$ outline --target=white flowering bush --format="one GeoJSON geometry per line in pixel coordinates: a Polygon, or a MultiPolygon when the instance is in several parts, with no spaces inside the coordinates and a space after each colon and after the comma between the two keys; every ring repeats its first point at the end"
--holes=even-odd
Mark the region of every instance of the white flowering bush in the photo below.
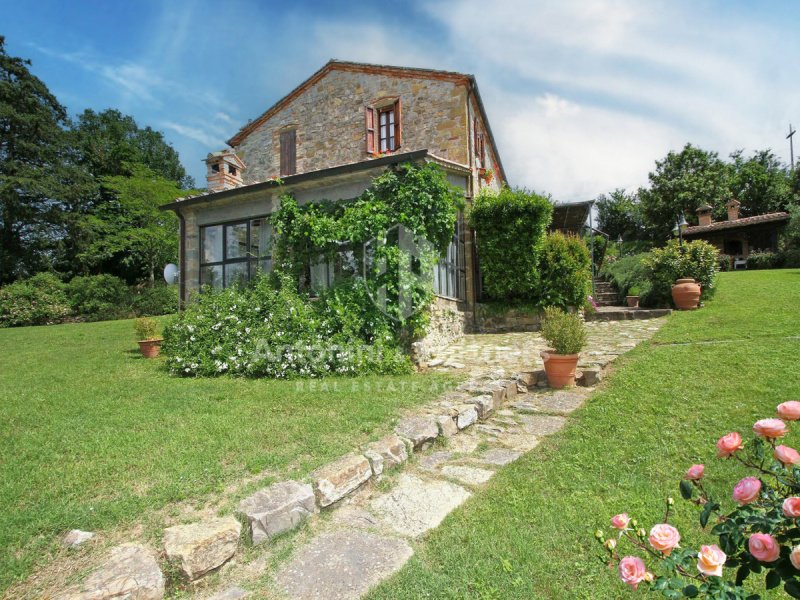
{"type": "Polygon", "coordinates": [[[681,497],[700,507],[699,522],[704,529],[712,522],[711,534],[717,537],[715,542],[698,547],[682,546],[680,533],[669,521],[673,507],[672,498],[668,499],[663,522],[653,525],[649,532],[625,512],[611,518],[612,536],[599,529],[595,536],[605,549],[604,562],[618,568],[620,579],[635,590],[643,586],[670,599],[699,597],[721,600],[759,600],[761,596],[751,592],[745,582],[749,577],[762,577],[767,591],[782,586],[784,592],[795,599],[800,597],[800,452],[778,441],[790,433],[790,423],[800,420],[800,401],[788,401],[777,406],[778,417],[758,420],[753,426],[754,437],[746,443],[738,432],[727,433],[716,442],[717,457],[735,461],[753,474],[741,478],[732,488],[733,509],[725,512],[721,501],[714,500],[704,484],[705,468],[703,464],[691,465],[680,484],[681,497]],[[646,558],[661,571],[659,575],[648,569],[646,558]],[[638,550],[637,554],[623,553],[623,544],[638,550]]]}
{"type": "Polygon", "coordinates": [[[181,376],[211,376],[227,374],[275,378],[320,377],[328,375],[353,375],[369,373],[405,373],[411,370],[410,361],[400,347],[390,321],[361,296],[366,296],[358,279],[343,283],[314,301],[298,291],[289,276],[260,276],[251,286],[204,292],[172,325],[165,328],[163,348],[170,371],[181,376]]]}

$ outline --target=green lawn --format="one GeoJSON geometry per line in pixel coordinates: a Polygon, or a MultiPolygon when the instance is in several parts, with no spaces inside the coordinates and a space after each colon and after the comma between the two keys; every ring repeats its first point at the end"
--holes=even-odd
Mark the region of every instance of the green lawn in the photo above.
{"type": "MultiPolygon", "coordinates": [[[[715,459],[715,440],[732,429],[747,435],[755,419],[774,415],[774,407],[781,401],[800,397],[800,270],[722,273],[717,296],[701,311],[674,314],[656,337],[622,358],[615,373],[585,407],[574,414],[566,428],[496,476],[486,490],[466,503],[420,544],[412,561],[396,576],[372,592],[369,599],[470,598],[579,598],[586,599],[634,597],[600,561],[594,530],[607,527],[610,516],[627,510],[648,528],[663,518],[663,501],[668,495],[676,498],[677,517],[674,522],[682,532],[684,546],[696,547],[713,539],[699,530],[695,507],[679,499],[678,481],[690,463],[705,462],[708,481],[725,508],[733,508],[729,490],[744,473],[733,463],[715,459]]],[[[786,443],[800,448],[800,436],[793,432],[786,443]]],[[[759,581],[754,589],[764,591],[759,581]]]]}
{"type": "Polygon", "coordinates": [[[330,379],[312,384],[238,379],[179,379],[166,374],[162,360],[144,360],[137,354],[130,321],[109,322],[0,330],[0,407],[0,594],[16,579],[27,576],[38,562],[45,561],[58,535],[69,529],[103,530],[131,523],[180,499],[200,500],[251,474],[267,470],[276,477],[303,476],[316,467],[385,432],[400,409],[428,401],[448,379],[442,376],[369,377],[356,379],[330,379]]]}

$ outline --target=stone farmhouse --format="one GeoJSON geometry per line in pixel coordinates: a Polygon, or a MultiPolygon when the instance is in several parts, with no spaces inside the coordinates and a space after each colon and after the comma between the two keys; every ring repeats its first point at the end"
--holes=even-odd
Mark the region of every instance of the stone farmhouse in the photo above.
{"type": "MultiPolygon", "coordinates": [[[[451,183],[462,189],[468,204],[483,186],[498,189],[507,180],[474,76],[446,71],[355,63],[332,60],[228,140],[230,148],[207,155],[208,194],[180,199],[163,207],[178,214],[180,225],[180,294],[183,302],[205,285],[222,288],[252,277],[258,269],[271,270],[269,218],[283,194],[290,193],[301,203],[354,198],[369,186],[372,180],[394,164],[412,161],[433,161],[445,170],[451,183]]],[[[448,250],[435,269],[434,282],[438,309],[452,313],[446,321],[459,331],[468,328],[477,295],[477,270],[470,232],[461,215],[448,250]]],[[[322,263],[308,266],[308,285],[313,290],[331,285],[338,274],[336,264],[322,263]]]]}
{"type": "Polygon", "coordinates": [[[790,219],[788,212],[776,212],[740,218],[740,202],[734,198],[726,203],[727,221],[713,221],[711,206],[705,205],[697,209],[699,225],[686,228],[683,235],[688,239],[703,239],[715,246],[723,254],[729,256],[734,268],[746,268],[747,257],[754,251],[777,251],[779,235],[790,219]]]}

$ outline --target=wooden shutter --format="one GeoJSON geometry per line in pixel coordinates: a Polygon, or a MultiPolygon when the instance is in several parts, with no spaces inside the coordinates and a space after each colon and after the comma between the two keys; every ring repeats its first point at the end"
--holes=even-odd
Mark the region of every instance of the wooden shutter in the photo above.
{"type": "Polygon", "coordinates": [[[296,130],[293,129],[281,132],[280,137],[280,176],[294,175],[296,171],[296,130]]]}
{"type": "Polygon", "coordinates": [[[365,110],[366,145],[366,152],[372,154],[376,152],[376,111],[371,107],[366,107],[365,110]]]}
{"type": "Polygon", "coordinates": [[[395,130],[395,150],[401,147],[402,143],[402,120],[401,101],[398,97],[398,99],[394,104],[395,130]]]}

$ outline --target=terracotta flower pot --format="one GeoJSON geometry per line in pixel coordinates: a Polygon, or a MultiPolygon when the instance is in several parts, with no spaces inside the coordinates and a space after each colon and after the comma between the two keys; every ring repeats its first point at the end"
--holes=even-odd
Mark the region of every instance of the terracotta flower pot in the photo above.
{"type": "Polygon", "coordinates": [[[146,340],[138,341],[141,353],[145,358],[154,358],[160,355],[160,347],[163,339],[152,339],[150,340],[146,340]]]}
{"type": "Polygon", "coordinates": [[[640,297],[639,296],[635,296],[627,295],[626,298],[628,307],[633,308],[638,308],[639,306],[639,301],[640,297]]]}
{"type": "Polygon", "coordinates": [[[552,353],[552,351],[542,351],[541,356],[544,362],[544,367],[546,374],[549,387],[556,389],[575,385],[575,379],[577,363],[579,358],[579,354],[561,355],[552,353]]]}
{"type": "Polygon", "coordinates": [[[672,297],[677,309],[682,310],[692,310],[698,308],[701,291],[701,287],[694,279],[688,278],[677,279],[677,281],[672,287],[672,297]]]}

